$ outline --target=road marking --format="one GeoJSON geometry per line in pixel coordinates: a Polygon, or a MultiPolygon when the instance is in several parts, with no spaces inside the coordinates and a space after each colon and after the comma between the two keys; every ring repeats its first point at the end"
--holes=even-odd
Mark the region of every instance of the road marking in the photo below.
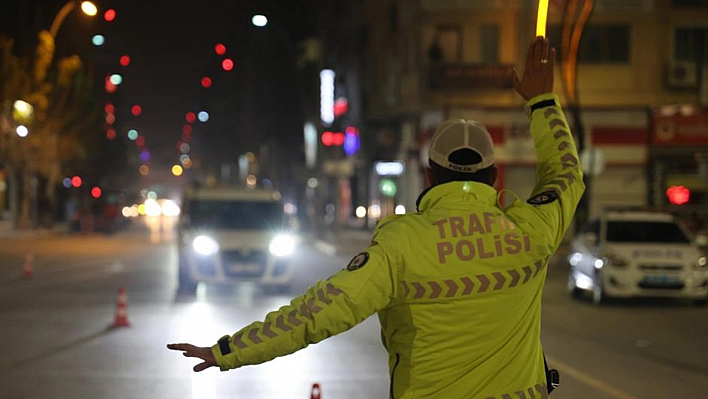
{"type": "Polygon", "coordinates": [[[585,384],[597,389],[617,399],[640,399],[632,395],[622,391],[612,386],[594,378],[552,357],[546,356],[548,363],[552,364],[553,367],[559,369],[560,372],[569,375],[585,384]]]}

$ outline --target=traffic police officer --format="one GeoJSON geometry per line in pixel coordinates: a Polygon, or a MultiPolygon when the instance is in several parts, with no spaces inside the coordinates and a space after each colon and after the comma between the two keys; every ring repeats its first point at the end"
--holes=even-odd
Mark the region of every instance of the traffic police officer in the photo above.
{"type": "Polygon", "coordinates": [[[204,360],[193,369],[199,371],[218,365],[222,371],[264,362],[298,350],[349,329],[377,312],[380,320],[384,345],[389,354],[390,397],[395,399],[416,398],[543,398],[548,396],[540,337],[541,321],[541,297],[550,256],[555,252],[568,228],[584,188],[575,144],[557,97],[552,93],[555,52],[544,38],[536,38],[530,46],[522,80],[514,74],[515,89],[526,101],[537,158],[537,183],[528,201],[515,200],[509,207],[502,207],[499,194],[493,187],[496,175],[492,139],[482,124],[461,119],[443,122],[431,141],[429,177],[434,185],[419,196],[417,213],[387,217],[378,223],[370,246],[351,260],[346,268],[314,286],[282,308],[220,340],[212,348],[170,343],[167,348],[183,351],[186,356],[204,360]]]}

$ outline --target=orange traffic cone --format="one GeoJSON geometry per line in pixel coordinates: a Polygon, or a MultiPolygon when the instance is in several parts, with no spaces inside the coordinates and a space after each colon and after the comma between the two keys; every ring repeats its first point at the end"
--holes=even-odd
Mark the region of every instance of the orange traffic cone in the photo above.
{"type": "Polygon", "coordinates": [[[125,292],[125,287],[120,287],[118,298],[116,304],[116,311],[114,323],[111,326],[111,328],[126,327],[131,326],[128,320],[127,309],[127,296],[125,292]]]}
{"type": "Polygon", "coordinates": [[[322,395],[321,397],[322,391],[319,383],[314,383],[311,391],[311,395],[310,399],[322,399],[322,395]]]}
{"type": "Polygon", "coordinates": [[[22,277],[25,278],[31,278],[33,275],[33,266],[34,256],[28,249],[25,256],[25,260],[22,271],[22,277]]]}

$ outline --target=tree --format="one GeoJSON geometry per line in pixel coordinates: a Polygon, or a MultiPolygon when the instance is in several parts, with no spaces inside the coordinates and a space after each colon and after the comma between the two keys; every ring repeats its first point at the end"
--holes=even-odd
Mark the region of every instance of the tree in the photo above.
{"type": "Polygon", "coordinates": [[[34,117],[29,126],[31,134],[23,139],[15,138],[11,133],[12,141],[11,146],[7,146],[9,170],[19,173],[23,186],[18,226],[29,227],[33,177],[41,177],[44,184],[43,191],[51,206],[55,206],[55,190],[66,170],[66,165],[86,159],[88,152],[85,137],[101,131],[101,113],[92,93],[92,80],[78,56],[74,55],[60,59],[53,69],[54,44],[53,37],[45,30],[39,33],[33,68],[29,66],[29,62],[14,55],[12,51],[13,40],[6,38],[0,39],[0,104],[12,103],[16,99],[22,99],[34,106],[34,117]]]}

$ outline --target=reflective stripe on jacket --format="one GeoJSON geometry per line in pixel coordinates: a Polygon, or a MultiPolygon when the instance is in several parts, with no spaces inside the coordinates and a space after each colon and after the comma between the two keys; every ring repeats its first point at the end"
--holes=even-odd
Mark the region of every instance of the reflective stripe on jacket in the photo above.
{"type": "MultiPolygon", "coordinates": [[[[549,258],[560,244],[584,189],[576,148],[565,117],[559,106],[548,106],[534,111],[531,116],[531,130],[537,153],[537,183],[528,202],[517,200],[507,208],[500,207],[500,193],[488,185],[474,182],[453,182],[435,186],[421,196],[418,212],[384,218],[377,226],[370,246],[344,269],[324,281],[320,281],[288,305],[268,314],[264,321],[251,324],[228,338],[228,344],[211,348],[222,370],[260,363],[288,354],[351,328],[376,312],[381,322],[383,344],[388,352],[391,377],[390,398],[542,398],[547,396],[540,335],[541,317],[541,297],[549,258]]],[[[551,99],[559,103],[555,95],[547,94],[532,99],[529,104],[551,99]]]]}

